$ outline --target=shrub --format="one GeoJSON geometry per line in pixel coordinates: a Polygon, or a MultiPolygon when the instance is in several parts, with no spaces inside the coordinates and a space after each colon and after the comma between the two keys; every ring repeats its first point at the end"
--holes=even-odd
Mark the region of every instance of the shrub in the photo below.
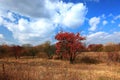
{"type": "Polygon", "coordinates": [[[108,60],[115,62],[120,62],[120,56],[118,52],[109,52],[107,53],[108,55],[108,60]]]}

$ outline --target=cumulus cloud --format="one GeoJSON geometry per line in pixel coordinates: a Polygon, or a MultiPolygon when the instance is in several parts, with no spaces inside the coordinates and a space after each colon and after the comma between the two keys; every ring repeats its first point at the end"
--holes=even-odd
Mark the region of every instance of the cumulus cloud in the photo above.
{"type": "Polygon", "coordinates": [[[17,20],[13,17],[13,13],[12,12],[8,12],[7,17],[8,18],[12,21],[13,21],[17,20]]]}
{"type": "Polygon", "coordinates": [[[10,0],[8,1],[4,0],[0,0],[0,7],[6,9],[20,13],[24,15],[31,16],[29,17],[34,17],[38,18],[38,17],[42,18],[40,17],[45,18],[54,18],[52,17],[58,14],[59,16],[58,12],[64,16],[62,17],[66,17],[66,15],[68,15],[67,18],[69,17],[78,18],[75,16],[83,17],[84,15],[84,11],[85,7],[82,3],[80,4],[76,4],[78,5],[72,4],[71,6],[71,3],[64,3],[62,0],[61,2],[58,0],[34,0],[34,4],[33,1],[27,0],[10,0]],[[73,15],[70,15],[71,14],[73,15]]]}
{"type": "Polygon", "coordinates": [[[0,16],[0,25],[2,25],[3,20],[0,16]]]}
{"type": "Polygon", "coordinates": [[[28,15],[29,13],[29,16],[38,17],[45,16],[43,17],[48,17],[49,16],[49,12],[46,11],[44,3],[45,3],[45,0],[34,0],[34,2],[29,0],[7,0],[9,1],[4,0],[0,0],[0,4],[1,6],[0,7],[14,11],[19,13],[19,12],[23,14],[28,15]]]}
{"type": "Polygon", "coordinates": [[[2,34],[0,34],[0,45],[5,44],[7,44],[10,45],[15,43],[7,40],[6,40],[5,36],[2,34]]]}
{"type": "Polygon", "coordinates": [[[2,11],[1,15],[0,16],[0,23],[4,25],[8,30],[12,32],[14,38],[22,44],[27,43],[32,43],[36,44],[41,43],[47,40],[51,40],[51,36],[53,35],[55,30],[58,26],[59,25],[61,25],[61,27],[73,28],[81,26],[84,23],[86,14],[87,13],[87,9],[85,5],[82,4],[84,3],[76,3],[78,4],[72,3],[66,3],[62,1],[58,0],[34,0],[34,2],[29,0],[10,0],[8,1],[4,0],[0,0],[0,11],[2,11]],[[21,14],[23,16],[30,16],[28,17],[32,20],[29,21],[26,19],[22,17],[20,19],[16,19],[14,16],[13,11],[15,14],[16,12],[16,17],[18,13],[19,14],[21,14]],[[3,17],[4,17],[13,22],[10,22],[8,21],[3,19],[3,17]],[[18,23],[14,23],[15,20],[18,23]],[[8,10],[9,10],[9,12],[5,11],[8,10]]]}
{"type": "Polygon", "coordinates": [[[72,28],[80,26],[84,23],[85,19],[85,14],[86,16],[87,11],[86,7],[81,3],[79,3],[75,5],[71,3],[67,4],[65,3],[63,3],[59,4],[59,8],[58,6],[59,10],[59,14],[58,12],[56,16],[55,14],[54,21],[55,22],[58,24],[60,24],[67,27],[72,27],[72,28]]]}
{"type": "Polygon", "coordinates": [[[104,44],[110,42],[116,43],[120,43],[120,39],[119,35],[120,37],[120,32],[115,32],[110,34],[106,32],[98,32],[90,34],[87,36],[87,38],[86,43],[91,44],[104,44]]]}
{"type": "Polygon", "coordinates": [[[0,11],[0,26],[1,26],[4,20],[3,19],[1,15],[3,15],[2,11],[0,11]]]}
{"type": "Polygon", "coordinates": [[[12,12],[1,9],[0,10],[0,23],[4,23],[4,18],[8,19],[13,22],[13,21],[17,20],[13,17],[13,13],[12,12]]]}
{"type": "Polygon", "coordinates": [[[3,34],[0,34],[0,39],[3,39],[4,38],[3,34]]]}
{"type": "MultiPolygon", "coordinates": [[[[15,12],[22,13],[20,14],[25,15],[36,18],[44,18],[51,19],[56,22],[63,25],[64,26],[73,27],[82,25],[85,19],[85,16],[87,12],[87,9],[85,5],[82,4],[84,3],[76,3],[78,4],[70,3],[66,3],[62,1],[56,0],[34,0],[34,4],[32,1],[28,0],[10,0],[8,1],[4,0],[0,0],[0,6],[1,8],[10,10],[15,12]]],[[[11,17],[11,14],[8,15],[11,17]]]]}
{"type": "Polygon", "coordinates": [[[94,17],[90,19],[89,22],[90,27],[89,30],[91,31],[95,31],[97,27],[97,26],[100,22],[100,17],[94,17]]]}
{"type": "Polygon", "coordinates": [[[18,24],[10,23],[6,21],[7,22],[4,22],[5,27],[9,29],[8,30],[12,32],[13,33],[13,37],[17,40],[18,40],[18,41],[20,44],[31,43],[34,45],[38,44],[39,43],[43,43],[45,41],[50,40],[51,35],[54,33],[54,29],[55,29],[54,25],[48,20],[40,19],[36,21],[30,22],[28,22],[28,21],[24,19],[20,19],[18,22],[18,24]]]}
{"type": "MultiPolygon", "coordinates": [[[[24,18],[19,18],[21,19],[17,20],[17,24],[13,22],[7,21],[9,20],[3,19],[5,18],[6,18],[12,21],[16,20],[13,16],[15,15],[11,12],[9,12],[5,14],[6,16],[7,17],[0,16],[0,25],[4,25],[4,26],[5,27],[10,31],[12,32],[14,39],[18,41],[17,43],[22,44],[29,43],[35,45],[40,44],[38,43],[42,43],[49,40],[50,41],[51,41],[51,37],[53,34],[56,27],[55,25],[54,27],[54,23],[47,19],[42,18],[38,19],[35,19],[31,21],[28,21],[28,20],[24,18]]],[[[0,35],[1,40],[2,39],[2,40],[1,43],[5,43],[9,44],[13,43],[11,44],[15,44],[15,43],[8,41],[7,42],[4,38],[3,40],[2,37],[3,39],[3,35],[0,35]]],[[[3,26],[0,26],[1,27],[3,27],[3,26]]]]}
{"type": "Polygon", "coordinates": [[[103,25],[105,25],[109,22],[105,20],[104,20],[103,23],[103,25]]]}

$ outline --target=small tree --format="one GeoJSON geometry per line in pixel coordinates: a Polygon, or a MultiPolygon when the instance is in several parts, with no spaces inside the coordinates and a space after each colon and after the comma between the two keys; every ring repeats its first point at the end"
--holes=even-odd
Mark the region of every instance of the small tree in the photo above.
{"type": "Polygon", "coordinates": [[[12,47],[12,52],[13,52],[16,59],[20,58],[21,50],[22,52],[22,47],[20,46],[12,46],[11,49],[12,47]]]}
{"type": "Polygon", "coordinates": [[[55,49],[54,45],[50,45],[50,41],[46,41],[48,42],[45,42],[44,47],[44,51],[47,55],[50,60],[52,58],[55,51],[55,49]]]}
{"type": "Polygon", "coordinates": [[[108,59],[111,61],[115,62],[119,62],[120,60],[120,56],[118,52],[119,50],[119,45],[111,43],[108,44],[104,46],[104,51],[108,52],[107,53],[108,59]]]}
{"type": "Polygon", "coordinates": [[[56,41],[57,39],[58,41],[56,44],[56,52],[57,54],[66,58],[69,58],[71,64],[72,63],[73,63],[76,57],[77,53],[78,52],[82,49],[84,48],[84,47],[81,41],[85,39],[84,37],[81,37],[79,33],[76,34],[68,32],[62,32],[58,33],[55,37],[56,41]]]}
{"type": "Polygon", "coordinates": [[[7,45],[0,45],[0,58],[4,57],[9,56],[10,47],[7,45]]]}
{"type": "Polygon", "coordinates": [[[103,51],[103,45],[101,44],[91,44],[89,45],[88,46],[88,51],[100,52],[103,51]]]}
{"type": "Polygon", "coordinates": [[[33,58],[34,58],[38,52],[36,48],[35,47],[31,47],[29,50],[29,54],[30,52],[33,58]]]}

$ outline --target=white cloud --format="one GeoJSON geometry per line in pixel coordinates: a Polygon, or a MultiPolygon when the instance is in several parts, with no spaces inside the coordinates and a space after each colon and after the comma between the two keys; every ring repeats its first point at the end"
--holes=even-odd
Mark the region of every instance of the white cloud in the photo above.
{"type": "Polygon", "coordinates": [[[56,22],[58,22],[58,24],[62,24],[64,26],[68,27],[72,27],[72,28],[80,26],[84,23],[85,19],[85,16],[87,12],[86,7],[81,3],[75,5],[71,4],[65,4],[61,5],[60,9],[61,7],[61,12],[59,16],[55,17],[55,20],[61,20],[56,22]]]}
{"type": "Polygon", "coordinates": [[[3,18],[0,17],[0,24],[1,26],[3,22],[3,18]]]}
{"type": "Polygon", "coordinates": [[[112,19],[111,23],[115,23],[114,19],[113,21],[112,19]]]}
{"type": "Polygon", "coordinates": [[[106,17],[104,13],[103,15],[102,13],[101,18],[105,19],[106,17]]]}
{"type": "Polygon", "coordinates": [[[113,17],[115,16],[111,13],[107,16],[109,17],[113,17]]]}
{"type": "Polygon", "coordinates": [[[87,37],[86,43],[91,44],[104,44],[110,42],[116,43],[120,43],[120,39],[119,35],[120,37],[120,32],[115,32],[111,34],[110,34],[106,32],[97,32],[95,33],[89,34],[87,37]]]}
{"type": "Polygon", "coordinates": [[[120,27],[120,24],[117,25],[120,27]]]}
{"type": "MultiPolygon", "coordinates": [[[[15,38],[18,42],[18,43],[22,44],[29,43],[35,45],[40,44],[38,43],[43,43],[44,41],[51,40],[51,36],[52,36],[56,27],[53,22],[47,19],[42,18],[38,19],[33,19],[33,20],[29,22],[27,19],[23,18],[22,18],[18,20],[18,24],[11,22],[10,22],[6,20],[1,17],[2,15],[6,18],[12,20],[10,21],[14,21],[16,19],[13,17],[13,13],[12,12],[6,13],[5,12],[6,17],[2,14],[0,17],[0,24],[7,28],[7,29],[13,33],[14,40],[15,38]]],[[[3,38],[3,35],[0,35],[0,40],[1,38],[2,40],[1,43],[13,44],[13,42],[7,41],[2,39],[3,38]]],[[[2,27],[1,25],[0,27],[2,27]]]]}
{"type": "Polygon", "coordinates": [[[118,15],[114,17],[115,20],[120,19],[120,15],[118,15]]]}
{"type": "Polygon", "coordinates": [[[0,9],[0,26],[3,22],[4,24],[4,19],[2,18],[7,18],[11,21],[15,21],[15,17],[14,19],[13,14],[12,12],[8,12],[2,9],[0,9]]]}
{"type": "Polygon", "coordinates": [[[4,21],[2,17],[1,16],[2,15],[3,15],[2,11],[0,11],[0,24],[1,26],[3,22],[4,21]]]}
{"type": "Polygon", "coordinates": [[[6,40],[5,36],[2,34],[0,34],[0,45],[5,44],[9,44],[7,45],[15,44],[13,42],[6,40]]]}
{"type": "Polygon", "coordinates": [[[15,21],[15,17],[14,19],[13,14],[12,12],[8,12],[7,17],[8,18],[12,21],[15,21]]]}
{"type": "Polygon", "coordinates": [[[54,32],[55,28],[55,26],[48,20],[42,19],[36,20],[38,21],[28,22],[28,21],[24,19],[20,19],[18,22],[18,24],[11,23],[5,22],[4,24],[6,28],[13,33],[13,37],[18,40],[19,43],[21,44],[30,43],[34,45],[38,44],[39,43],[43,43],[45,41],[50,40],[50,39],[54,32]]]}
{"type": "Polygon", "coordinates": [[[100,22],[100,17],[94,17],[90,19],[89,22],[90,27],[89,30],[91,31],[95,31],[97,27],[97,26],[100,22]]]}
{"type": "Polygon", "coordinates": [[[45,5],[44,5],[46,0],[34,0],[34,2],[29,0],[7,0],[9,1],[4,0],[0,0],[0,4],[1,6],[0,7],[2,8],[11,10],[19,13],[19,12],[26,15],[36,17],[42,17],[40,16],[48,17],[49,16],[49,12],[46,11],[46,9],[45,5]]]}
{"type": "Polygon", "coordinates": [[[103,23],[103,25],[105,25],[109,22],[105,20],[104,20],[103,23]]]}
{"type": "Polygon", "coordinates": [[[76,3],[78,4],[70,3],[66,3],[62,1],[56,0],[34,0],[34,2],[29,0],[10,0],[8,1],[4,0],[0,0],[0,11],[2,11],[2,15],[1,13],[0,19],[0,23],[2,23],[7,29],[13,33],[13,37],[17,40],[22,44],[27,43],[36,44],[41,43],[47,40],[51,40],[51,36],[54,35],[54,30],[55,32],[56,27],[59,27],[56,25],[60,25],[63,27],[73,28],[74,27],[78,27],[82,25],[84,23],[87,10],[86,6],[83,5],[83,3],[76,3]],[[17,21],[18,23],[18,24],[11,22],[6,21],[8,20],[3,20],[3,18],[1,16],[3,16],[6,18],[10,19],[11,21],[15,21],[16,19],[16,18],[12,16],[14,15],[11,11],[15,12],[16,14],[18,13],[24,16],[29,16],[31,20],[31,21],[26,20],[28,19],[22,18],[17,21]],[[10,10],[9,12],[5,12],[5,10],[10,10]]]}
{"type": "Polygon", "coordinates": [[[1,33],[0,35],[0,39],[4,39],[4,37],[1,33]]]}
{"type": "MultiPolygon", "coordinates": [[[[82,4],[84,3],[76,3],[78,4],[70,3],[66,3],[62,1],[56,0],[34,0],[34,4],[32,1],[28,0],[10,0],[8,1],[4,0],[0,0],[0,5],[1,5],[0,7],[4,9],[9,9],[9,10],[17,12],[23,14],[21,15],[25,15],[29,16],[33,18],[33,17],[38,18],[44,18],[51,19],[64,26],[71,27],[79,26],[82,25],[85,19],[85,16],[87,12],[87,8],[82,4]]],[[[9,16],[11,17],[11,13],[9,16]]]]}

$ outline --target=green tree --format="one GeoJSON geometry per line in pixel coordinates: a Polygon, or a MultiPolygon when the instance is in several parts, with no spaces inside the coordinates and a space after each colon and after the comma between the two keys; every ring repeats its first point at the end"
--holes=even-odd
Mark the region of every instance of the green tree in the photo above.
{"type": "Polygon", "coordinates": [[[50,60],[52,58],[54,53],[55,53],[55,46],[50,44],[52,43],[50,41],[46,41],[48,42],[45,42],[44,47],[44,51],[47,55],[50,60]]]}

